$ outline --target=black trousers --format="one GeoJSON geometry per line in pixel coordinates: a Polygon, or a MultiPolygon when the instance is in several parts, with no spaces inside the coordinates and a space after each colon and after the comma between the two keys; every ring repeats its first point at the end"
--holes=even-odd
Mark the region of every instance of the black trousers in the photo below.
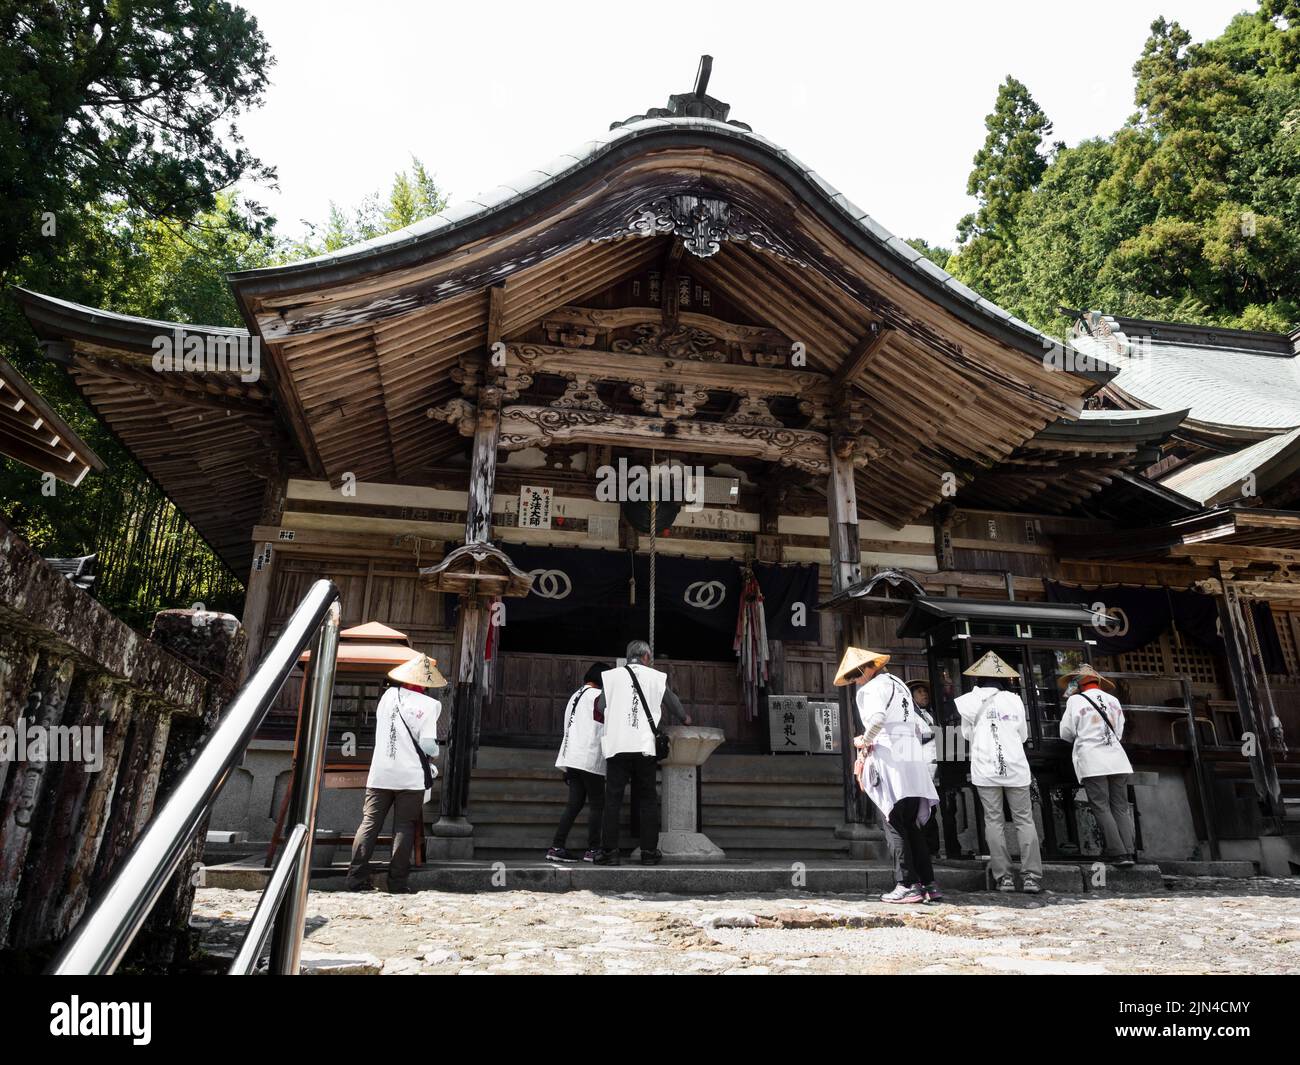
{"type": "Polygon", "coordinates": [[[630,781],[638,807],[640,845],[643,854],[656,852],[658,847],[660,816],[656,784],[657,762],[653,756],[631,753],[621,753],[611,757],[606,761],[605,796],[602,836],[602,848],[616,852],[619,848],[619,819],[625,790],[630,781]]]}
{"type": "Polygon", "coordinates": [[[553,839],[553,847],[564,848],[570,831],[578,815],[585,806],[589,806],[587,849],[594,850],[600,847],[605,799],[605,777],[590,772],[569,768],[564,771],[568,788],[568,800],[553,839]]]}
{"type": "Polygon", "coordinates": [[[906,797],[895,804],[885,824],[885,830],[895,867],[896,883],[909,885],[933,883],[934,878],[933,865],[924,829],[916,826],[917,813],[922,800],[918,797],[906,797]]]}

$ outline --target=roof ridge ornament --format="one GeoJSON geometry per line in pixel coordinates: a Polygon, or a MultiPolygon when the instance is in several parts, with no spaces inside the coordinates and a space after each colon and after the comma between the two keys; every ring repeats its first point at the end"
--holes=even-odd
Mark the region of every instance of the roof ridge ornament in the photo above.
{"type": "Polygon", "coordinates": [[[670,95],[667,108],[651,108],[646,113],[632,116],[624,120],[611,123],[610,130],[647,119],[662,118],[700,118],[728,124],[752,133],[752,126],[729,118],[730,105],[706,94],[711,73],[713,58],[708,55],[701,55],[694,88],[691,92],[670,95]]]}
{"type": "Polygon", "coordinates": [[[725,240],[743,243],[800,267],[806,265],[796,250],[748,212],[719,196],[702,195],[696,192],[675,192],[660,196],[633,209],[625,219],[607,227],[590,238],[591,243],[601,243],[626,237],[674,236],[681,240],[686,250],[695,258],[707,258],[717,253],[725,240]]]}

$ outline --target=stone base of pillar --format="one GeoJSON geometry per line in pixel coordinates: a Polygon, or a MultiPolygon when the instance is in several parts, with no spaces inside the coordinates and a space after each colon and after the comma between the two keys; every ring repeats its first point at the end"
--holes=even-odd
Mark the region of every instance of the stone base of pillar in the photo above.
{"type": "Polygon", "coordinates": [[[835,829],[835,838],[849,841],[849,856],[852,860],[867,861],[888,859],[888,848],[883,831],[877,826],[860,823],[844,823],[835,829]]]}
{"type": "Polygon", "coordinates": [[[473,825],[465,816],[444,816],[431,826],[425,840],[425,855],[427,860],[445,861],[454,860],[471,860],[474,854],[473,825]]]}
{"type": "Polygon", "coordinates": [[[425,836],[425,861],[468,861],[474,858],[474,841],[472,836],[425,836]]]}
{"type": "MultiPolygon", "coordinates": [[[[682,830],[670,830],[660,832],[658,845],[665,861],[674,862],[708,862],[725,860],[725,852],[702,833],[682,830]]],[[[630,859],[635,861],[640,859],[640,847],[632,852],[630,859]]]]}

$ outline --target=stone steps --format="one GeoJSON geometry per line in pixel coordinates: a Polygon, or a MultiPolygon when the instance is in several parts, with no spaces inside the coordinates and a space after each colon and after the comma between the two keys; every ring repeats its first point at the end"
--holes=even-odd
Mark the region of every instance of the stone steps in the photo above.
{"type": "MultiPolygon", "coordinates": [[[[764,859],[830,859],[848,856],[848,842],[834,838],[834,829],[843,821],[840,760],[834,758],[715,754],[702,769],[701,830],[730,855],[764,859]]],[[[475,859],[532,860],[547,848],[568,796],[551,750],[487,747],[481,749],[473,772],[469,816],[475,827],[475,859]]],[[[585,847],[587,817],[583,811],[569,836],[573,850],[585,847]]],[[[625,806],[622,820],[626,836],[629,813],[625,806]]]]}

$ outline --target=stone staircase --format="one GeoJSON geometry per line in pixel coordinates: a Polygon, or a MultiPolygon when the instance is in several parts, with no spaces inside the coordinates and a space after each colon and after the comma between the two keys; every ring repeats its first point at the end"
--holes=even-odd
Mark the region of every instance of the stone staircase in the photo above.
{"type": "MultiPolygon", "coordinates": [[[[701,828],[730,858],[829,859],[848,857],[848,843],[834,838],[834,828],[843,821],[839,760],[827,757],[716,754],[703,766],[701,828]]],[[[475,858],[516,860],[540,857],[548,846],[568,796],[550,750],[482,747],[470,786],[470,819],[475,827],[475,858]]],[[[570,850],[585,850],[586,810],[568,837],[570,850]]],[[[633,847],[628,831],[628,811],[626,801],[622,816],[625,852],[633,847]]]]}
{"type": "Polygon", "coordinates": [[[849,857],[848,841],[836,839],[833,830],[844,822],[841,765],[838,757],[824,756],[732,755],[716,754],[703,766],[701,828],[730,858],[773,859],[832,859],[849,857]]]}

